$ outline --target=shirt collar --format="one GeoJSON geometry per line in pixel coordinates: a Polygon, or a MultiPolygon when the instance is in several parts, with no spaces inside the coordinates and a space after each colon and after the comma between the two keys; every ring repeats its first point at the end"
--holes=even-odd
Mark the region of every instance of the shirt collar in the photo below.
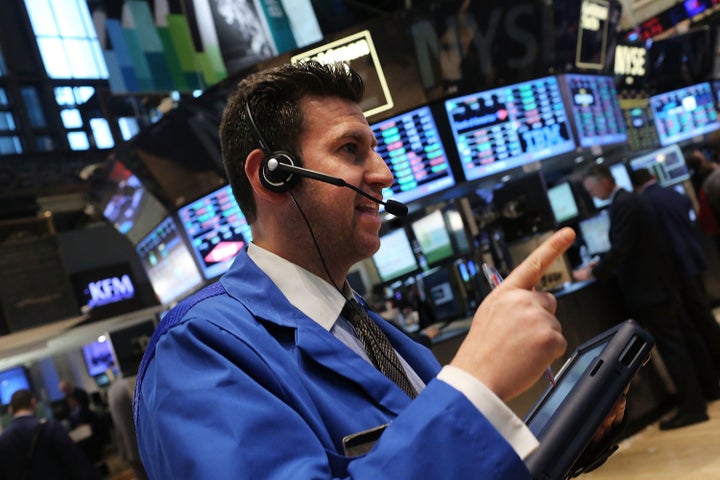
{"type": "Polygon", "coordinates": [[[344,296],[328,282],[305,269],[251,242],[248,247],[247,253],[250,258],[273,282],[293,306],[327,330],[330,331],[341,312],[346,300],[344,296]]]}

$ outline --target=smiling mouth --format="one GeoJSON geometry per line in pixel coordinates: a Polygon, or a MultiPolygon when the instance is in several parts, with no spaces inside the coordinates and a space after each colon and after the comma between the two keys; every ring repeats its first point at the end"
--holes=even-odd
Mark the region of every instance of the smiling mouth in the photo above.
{"type": "Polygon", "coordinates": [[[364,213],[377,215],[379,212],[379,205],[373,202],[364,202],[356,205],[356,209],[364,213]]]}

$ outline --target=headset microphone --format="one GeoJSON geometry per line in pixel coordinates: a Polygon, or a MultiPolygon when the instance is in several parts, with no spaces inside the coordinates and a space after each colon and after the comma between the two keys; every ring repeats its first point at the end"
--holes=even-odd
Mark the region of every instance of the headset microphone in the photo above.
{"type": "Polygon", "coordinates": [[[394,216],[401,217],[407,215],[408,211],[407,205],[392,199],[384,201],[370,195],[340,178],[331,176],[315,171],[281,162],[274,158],[270,158],[267,163],[267,169],[271,172],[284,172],[297,175],[297,176],[309,178],[341,187],[346,187],[379,204],[384,205],[386,211],[394,216]]]}

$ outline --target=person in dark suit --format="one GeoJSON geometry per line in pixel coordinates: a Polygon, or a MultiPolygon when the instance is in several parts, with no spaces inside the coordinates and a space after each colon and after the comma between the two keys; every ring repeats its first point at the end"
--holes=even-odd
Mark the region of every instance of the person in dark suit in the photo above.
{"type": "Polygon", "coordinates": [[[714,316],[705,292],[702,274],[707,268],[707,260],[693,218],[694,209],[690,199],[673,189],[661,187],[648,169],[640,169],[633,173],[632,180],[636,189],[647,202],[655,217],[669,246],[669,250],[677,266],[677,290],[684,312],[690,325],[686,332],[691,343],[691,353],[701,380],[704,393],[708,399],[720,399],[720,386],[718,382],[718,372],[720,368],[720,326],[714,316]]]}
{"type": "Polygon", "coordinates": [[[640,197],[617,186],[609,168],[603,164],[596,164],[584,174],[583,185],[591,196],[605,200],[612,199],[609,208],[610,224],[609,237],[611,248],[601,260],[575,270],[572,276],[577,280],[587,280],[593,277],[604,281],[615,274],[630,315],[647,328],[655,338],[657,348],[677,389],[678,407],[675,417],[660,423],[660,428],[664,430],[678,428],[708,420],[706,404],[687,346],[681,324],[680,308],[673,289],[673,266],[660,239],[660,234],[652,213],[640,197]]]}
{"type": "Polygon", "coordinates": [[[59,422],[52,420],[41,421],[35,416],[36,400],[31,391],[23,389],[17,391],[12,395],[9,409],[14,418],[11,424],[0,436],[0,478],[4,480],[99,480],[100,476],[82,451],[72,440],[64,428],[59,422]]]}

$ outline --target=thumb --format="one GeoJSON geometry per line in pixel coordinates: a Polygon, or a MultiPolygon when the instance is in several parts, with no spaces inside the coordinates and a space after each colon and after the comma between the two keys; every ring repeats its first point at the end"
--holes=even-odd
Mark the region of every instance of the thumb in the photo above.
{"type": "Polygon", "coordinates": [[[556,232],[531,253],[520,265],[516,267],[504,281],[502,285],[525,289],[532,289],[540,280],[549,266],[572,245],[575,238],[575,233],[573,229],[569,227],[564,227],[556,232]]]}

